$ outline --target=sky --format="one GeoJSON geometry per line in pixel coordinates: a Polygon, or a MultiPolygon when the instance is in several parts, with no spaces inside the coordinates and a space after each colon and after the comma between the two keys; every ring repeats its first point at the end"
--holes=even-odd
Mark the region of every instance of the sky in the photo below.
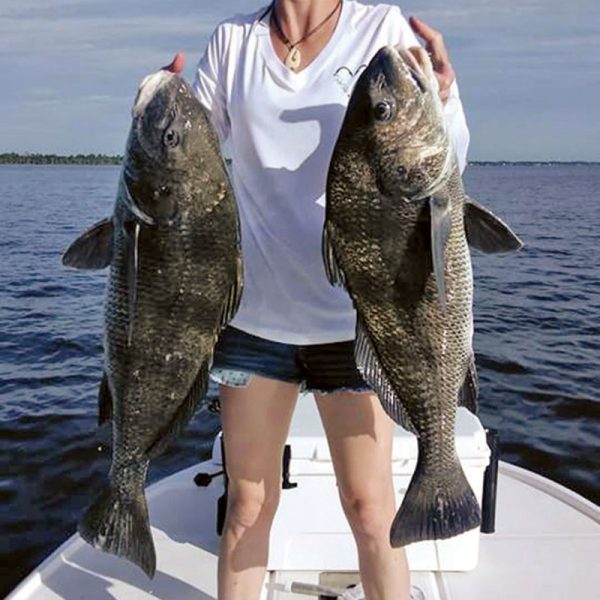
{"type": "MultiPolygon", "coordinates": [[[[89,153],[122,153],[129,125],[130,111],[138,84],[144,75],[168,63],[179,49],[189,56],[185,75],[189,79],[216,23],[238,12],[253,12],[268,0],[0,0],[0,152],[89,153]]],[[[458,79],[471,133],[470,160],[600,160],[600,0],[387,0],[400,5],[404,15],[416,15],[444,33],[458,79]]]]}

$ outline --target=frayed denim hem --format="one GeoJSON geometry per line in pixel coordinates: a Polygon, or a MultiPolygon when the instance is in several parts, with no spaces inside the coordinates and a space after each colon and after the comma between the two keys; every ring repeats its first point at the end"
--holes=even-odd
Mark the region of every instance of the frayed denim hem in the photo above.
{"type": "MultiPolygon", "coordinates": [[[[298,382],[276,378],[269,374],[239,369],[221,368],[213,368],[210,372],[210,378],[217,384],[235,388],[242,388],[247,387],[250,382],[252,377],[256,375],[288,383],[300,383],[298,382]]],[[[367,385],[352,387],[343,386],[332,389],[328,389],[308,388],[305,382],[301,382],[299,393],[311,393],[325,396],[337,393],[362,393],[373,392],[372,388],[367,385]]]]}

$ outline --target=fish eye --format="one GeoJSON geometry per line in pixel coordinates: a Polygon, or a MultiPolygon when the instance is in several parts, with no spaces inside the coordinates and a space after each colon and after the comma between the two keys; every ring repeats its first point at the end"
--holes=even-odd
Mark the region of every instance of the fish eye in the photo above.
{"type": "Polygon", "coordinates": [[[179,145],[180,139],[179,133],[172,129],[168,129],[165,133],[163,137],[163,144],[169,148],[174,148],[179,145]]]}
{"type": "Polygon", "coordinates": [[[391,119],[394,113],[394,106],[392,102],[386,100],[377,103],[373,110],[375,118],[380,121],[387,121],[391,119]]]}
{"type": "Polygon", "coordinates": [[[167,196],[170,196],[171,192],[171,188],[165,185],[161,185],[158,189],[155,189],[154,194],[154,198],[157,199],[163,198],[167,196]]]}

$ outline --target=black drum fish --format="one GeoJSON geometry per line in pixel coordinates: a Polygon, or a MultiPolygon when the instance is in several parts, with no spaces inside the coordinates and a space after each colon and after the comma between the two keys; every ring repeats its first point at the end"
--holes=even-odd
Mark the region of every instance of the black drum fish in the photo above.
{"type": "Polygon", "coordinates": [[[95,225],[69,247],[62,260],[65,265],[81,269],[99,269],[111,265],[105,301],[104,372],[99,395],[100,422],[113,419],[112,464],[107,484],[81,519],[78,529],[83,538],[96,547],[134,562],[152,578],[156,568],[156,556],[149,523],[144,487],[148,464],[187,423],[206,391],[215,343],[220,332],[237,310],[243,285],[238,212],[227,173],[208,115],[184,80],[173,72],[162,70],[145,78],[138,91],[113,216],[95,225]]]}
{"type": "Polygon", "coordinates": [[[473,320],[472,308],[473,288],[469,245],[486,252],[504,252],[521,248],[521,242],[503,222],[465,195],[458,166],[444,123],[435,75],[425,50],[384,47],[375,55],[354,88],[328,172],[323,251],[328,280],[347,289],[357,311],[356,362],[365,378],[375,389],[388,415],[418,435],[418,464],[390,532],[392,546],[402,546],[419,540],[448,538],[480,525],[480,507],[462,469],[455,448],[455,413],[459,402],[477,410],[477,381],[472,348],[473,320]]]}

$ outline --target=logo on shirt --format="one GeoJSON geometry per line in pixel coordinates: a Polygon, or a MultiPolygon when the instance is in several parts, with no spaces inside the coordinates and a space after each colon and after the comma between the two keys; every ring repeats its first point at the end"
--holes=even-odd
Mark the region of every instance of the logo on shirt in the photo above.
{"type": "Polygon", "coordinates": [[[362,64],[353,71],[349,67],[345,66],[338,68],[334,74],[334,77],[343,90],[345,94],[349,97],[355,82],[362,71],[367,68],[367,64],[362,64]]]}

